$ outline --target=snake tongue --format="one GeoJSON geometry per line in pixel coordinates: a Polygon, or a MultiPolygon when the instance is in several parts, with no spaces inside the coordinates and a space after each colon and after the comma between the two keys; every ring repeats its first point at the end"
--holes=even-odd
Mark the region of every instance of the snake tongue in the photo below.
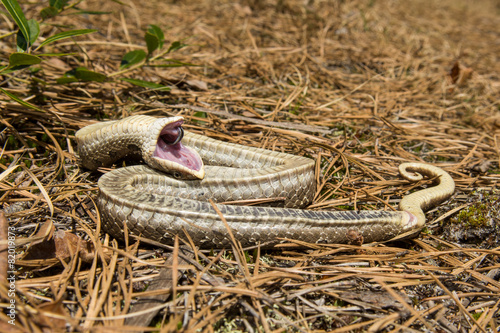
{"type": "Polygon", "coordinates": [[[180,126],[182,125],[182,120],[166,125],[161,131],[159,135],[153,157],[163,160],[163,169],[168,172],[173,172],[177,171],[189,178],[191,177],[198,178],[203,167],[203,163],[200,156],[195,151],[188,147],[184,146],[180,140],[182,137],[183,132],[180,126]]]}

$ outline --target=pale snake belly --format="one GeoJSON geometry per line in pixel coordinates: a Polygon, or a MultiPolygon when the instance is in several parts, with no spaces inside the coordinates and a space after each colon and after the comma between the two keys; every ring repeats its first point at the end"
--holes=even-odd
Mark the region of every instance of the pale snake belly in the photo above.
{"type": "Polygon", "coordinates": [[[186,240],[186,232],[196,245],[205,248],[225,248],[231,243],[228,231],[219,214],[223,215],[236,240],[244,246],[263,244],[269,246],[281,239],[293,239],[314,243],[345,243],[351,240],[353,234],[368,242],[388,240],[398,235],[415,233],[425,225],[424,210],[434,207],[451,196],[454,191],[454,180],[440,168],[421,163],[404,163],[399,166],[400,175],[409,180],[420,180],[422,176],[435,177],[439,185],[406,195],[400,202],[398,211],[318,211],[299,209],[311,203],[315,193],[314,161],[308,158],[218,141],[201,135],[186,133],[182,139],[182,117],[158,118],[147,116],[132,116],[121,120],[97,123],[83,128],[76,133],[79,154],[84,167],[91,169],[110,165],[117,160],[129,155],[140,155],[151,167],[140,165],[116,169],[101,176],[98,182],[99,189],[98,204],[102,219],[102,229],[116,238],[123,238],[125,223],[129,233],[170,245],[177,234],[186,240]],[[221,202],[278,197],[283,207],[243,206],[216,204],[219,212],[208,201],[221,202]]]}

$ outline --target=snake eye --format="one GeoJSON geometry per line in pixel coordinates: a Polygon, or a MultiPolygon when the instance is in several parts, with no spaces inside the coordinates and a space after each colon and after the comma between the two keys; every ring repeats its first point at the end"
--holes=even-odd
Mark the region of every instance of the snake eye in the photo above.
{"type": "Polygon", "coordinates": [[[180,172],[176,171],[174,171],[173,173],[172,171],[172,176],[177,179],[181,179],[182,178],[182,174],[180,172]]]}

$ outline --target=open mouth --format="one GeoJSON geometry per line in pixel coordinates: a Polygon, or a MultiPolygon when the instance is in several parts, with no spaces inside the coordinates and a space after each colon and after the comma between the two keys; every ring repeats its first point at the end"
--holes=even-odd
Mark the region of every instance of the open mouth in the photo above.
{"type": "Polygon", "coordinates": [[[182,127],[183,121],[179,120],[170,124],[167,124],[161,131],[158,137],[156,148],[153,155],[154,157],[181,165],[191,170],[198,171],[202,168],[203,164],[199,156],[191,149],[183,145],[181,141],[184,134],[182,127]]]}

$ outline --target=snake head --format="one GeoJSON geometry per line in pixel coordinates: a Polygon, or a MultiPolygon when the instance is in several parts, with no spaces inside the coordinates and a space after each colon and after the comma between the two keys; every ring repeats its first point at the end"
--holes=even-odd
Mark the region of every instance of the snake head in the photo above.
{"type": "Polygon", "coordinates": [[[184,132],[181,126],[184,121],[182,117],[170,117],[156,120],[150,127],[150,139],[145,142],[146,146],[143,150],[143,158],[147,164],[154,168],[170,174],[177,178],[188,179],[204,179],[204,167],[202,159],[195,150],[182,144],[182,137],[184,132]]]}

